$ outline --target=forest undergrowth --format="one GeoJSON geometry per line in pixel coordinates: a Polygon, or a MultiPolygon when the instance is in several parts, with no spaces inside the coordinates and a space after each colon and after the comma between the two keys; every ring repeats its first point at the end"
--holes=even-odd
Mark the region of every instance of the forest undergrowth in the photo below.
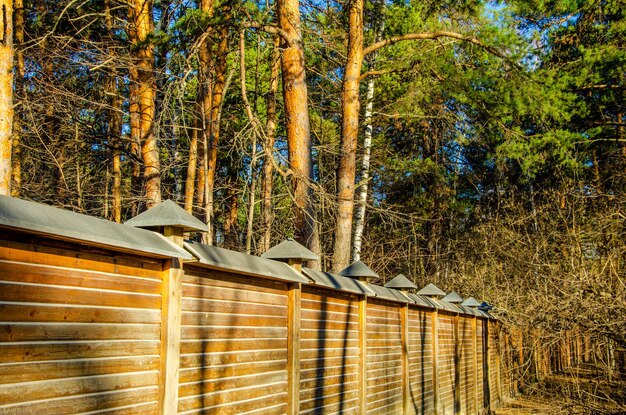
{"type": "Polygon", "coordinates": [[[549,415],[621,415],[626,414],[626,377],[622,374],[609,379],[604,368],[598,365],[586,364],[579,367],[566,370],[561,373],[550,374],[541,381],[526,385],[520,389],[520,394],[506,401],[504,405],[496,411],[496,415],[524,415],[528,414],[549,415]]]}

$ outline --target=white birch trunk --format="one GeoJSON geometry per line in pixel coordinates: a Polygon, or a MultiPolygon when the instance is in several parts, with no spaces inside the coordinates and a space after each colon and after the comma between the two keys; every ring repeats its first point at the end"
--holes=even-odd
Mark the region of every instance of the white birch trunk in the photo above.
{"type": "Polygon", "coordinates": [[[370,168],[371,148],[373,129],[372,123],[373,105],[374,90],[375,84],[374,77],[369,77],[367,84],[366,104],[364,116],[365,125],[364,140],[364,149],[361,170],[361,183],[359,187],[359,192],[358,203],[355,220],[355,229],[353,241],[353,261],[360,260],[360,256],[362,245],[362,240],[365,222],[365,217],[368,189],[369,174],[370,168]]]}

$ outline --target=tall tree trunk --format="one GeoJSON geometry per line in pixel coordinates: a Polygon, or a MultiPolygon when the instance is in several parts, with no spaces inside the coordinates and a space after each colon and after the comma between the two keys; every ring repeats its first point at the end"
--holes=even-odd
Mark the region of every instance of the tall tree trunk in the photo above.
{"type": "Polygon", "coordinates": [[[354,202],[357,140],[359,128],[359,111],[360,107],[359,94],[359,81],[363,59],[363,0],[351,0],[349,6],[349,25],[347,58],[342,89],[342,128],[340,161],[338,171],[338,203],[332,269],[336,272],[340,271],[348,265],[350,260],[350,255],[354,202]]]}
{"type": "Polygon", "coordinates": [[[6,195],[10,195],[11,183],[12,123],[13,125],[13,68],[13,2],[10,0],[0,0],[2,17],[0,37],[0,194],[6,195]]]}
{"type": "Polygon", "coordinates": [[[238,215],[239,203],[238,180],[238,171],[234,166],[230,166],[227,181],[226,198],[225,196],[226,208],[223,233],[224,232],[225,247],[236,250],[239,248],[238,237],[238,215]]]}
{"type": "MultiPolygon", "coordinates": [[[[228,41],[229,27],[227,21],[230,17],[230,4],[225,2],[220,9],[220,15],[227,22],[222,22],[214,36],[212,32],[208,33],[203,44],[199,49],[200,73],[200,80],[199,87],[201,106],[202,144],[198,145],[200,162],[197,180],[197,196],[198,204],[204,207],[206,221],[209,230],[205,236],[205,243],[213,244],[214,234],[213,214],[214,208],[214,198],[213,194],[220,132],[220,112],[226,87],[227,58],[229,45],[228,41]],[[206,40],[212,38],[220,39],[216,44],[206,40]]],[[[214,15],[216,2],[212,0],[201,0],[200,9],[210,16],[214,15]]]]}
{"type": "MultiPolygon", "coordinates": [[[[358,205],[355,217],[355,226],[353,246],[353,261],[360,260],[365,222],[365,216],[369,184],[371,151],[373,130],[372,119],[375,88],[375,77],[369,77],[367,82],[366,105],[364,115],[364,125],[365,123],[363,150],[363,155],[361,167],[361,182],[359,190],[358,205]]],[[[375,11],[377,20],[375,30],[375,42],[381,41],[384,28],[384,1],[376,2],[375,11]]],[[[370,70],[374,68],[377,53],[373,53],[368,59],[370,66],[370,70]]]]}
{"type": "MultiPolygon", "coordinates": [[[[112,67],[107,84],[107,95],[111,97],[110,108],[108,115],[108,136],[112,151],[112,167],[113,183],[111,191],[113,200],[112,209],[112,220],[118,223],[121,223],[122,200],[122,176],[121,167],[122,141],[121,137],[122,131],[122,99],[117,86],[117,81],[118,75],[116,67],[112,67]]],[[[105,0],[105,21],[107,29],[109,32],[109,42],[113,42],[114,30],[110,4],[110,0],[105,0]]],[[[113,59],[114,47],[109,47],[108,52],[113,59]]]]}
{"type": "MultiPolygon", "coordinates": [[[[25,20],[23,0],[16,0],[13,2],[14,8],[13,14],[14,18],[14,39],[17,44],[17,50],[15,51],[16,67],[15,91],[17,92],[19,101],[23,101],[25,97],[24,84],[25,69],[24,56],[22,49],[24,43],[25,25],[25,20]]],[[[19,197],[21,188],[21,153],[22,131],[22,112],[18,110],[14,113],[13,122],[12,167],[12,177],[11,194],[15,197],[19,197]]]]}
{"type": "Polygon", "coordinates": [[[360,256],[362,247],[362,239],[364,231],[369,178],[371,149],[373,128],[372,123],[373,101],[375,86],[375,78],[369,77],[367,84],[366,104],[364,118],[365,127],[363,149],[363,155],[360,178],[361,182],[359,189],[358,204],[357,211],[355,217],[355,226],[353,248],[352,256],[354,261],[360,260],[360,256]]]}
{"type": "Polygon", "coordinates": [[[267,117],[266,124],[266,136],[264,142],[264,155],[262,189],[262,211],[261,224],[262,234],[259,249],[261,253],[267,251],[271,246],[271,233],[273,218],[272,200],[273,182],[273,155],[276,132],[276,95],[278,87],[278,79],[280,67],[280,37],[274,36],[273,48],[271,58],[271,67],[269,89],[266,98],[267,117]]]}
{"type": "Polygon", "coordinates": [[[193,213],[193,205],[195,185],[198,156],[198,130],[195,124],[191,134],[190,146],[189,151],[187,172],[185,186],[185,192],[184,207],[187,212],[193,213]]]}
{"type": "Polygon", "coordinates": [[[161,202],[161,187],[159,149],[154,132],[155,98],[156,81],[154,71],[154,48],[148,36],[153,32],[153,0],[133,0],[130,5],[131,28],[130,33],[132,64],[134,70],[131,71],[132,80],[136,87],[131,90],[136,94],[135,99],[138,105],[139,123],[139,130],[138,135],[141,141],[141,154],[143,162],[143,176],[144,192],[147,209],[161,202]]]}
{"type": "MultiPolygon", "coordinates": [[[[294,195],[296,207],[296,239],[315,253],[319,253],[319,241],[316,229],[316,214],[309,182],[312,178],[312,146],[310,134],[310,124],[308,110],[306,76],[300,22],[299,0],[277,0],[278,23],[280,27],[288,38],[288,42],[284,42],[282,60],[283,91],[290,167],[294,175],[294,195]]],[[[312,264],[308,264],[319,269],[319,264],[312,264]]]]}
{"type": "MultiPolygon", "coordinates": [[[[133,217],[140,213],[140,200],[142,192],[141,173],[141,160],[140,111],[140,107],[138,97],[137,87],[132,80],[129,87],[130,93],[129,105],[130,119],[130,149],[133,157],[132,162],[131,191],[132,198],[131,207],[131,216],[133,217]]],[[[131,65],[130,71],[131,79],[137,79],[137,69],[131,65]]]]}

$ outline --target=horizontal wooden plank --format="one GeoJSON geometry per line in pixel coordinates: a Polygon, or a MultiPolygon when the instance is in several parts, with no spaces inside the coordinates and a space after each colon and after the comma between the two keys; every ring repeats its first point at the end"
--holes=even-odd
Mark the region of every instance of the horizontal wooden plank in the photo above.
{"type": "Polygon", "coordinates": [[[181,354],[215,353],[216,352],[245,352],[270,349],[279,350],[286,350],[287,346],[287,339],[232,339],[227,342],[221,339],[217,340],[214,339],[210,340],[205,339],[196,341],[185,340],[181,341],[181,354]]]}
{"type": "Polygon", "coordinates": [[[182,312],[201,312],[231,314],[254,314],[268,316],[287,316],[287,305],[276,305],[258,304],[236,301],[218,300],[195,298],[182,298],[182,312]]]}
{"type": "Polygon", "coordinates": [[[323,356],[318,358],[310,359],[300,359],[300,365],[301,371],[311,369],[316,369],[326,367],[340,367],[338,366],[346,367],[346,370],[350,369],[357,370],[359,361],[359,356],[357,355],[347,357],[327,357],[323,356]]]}
{"type": "Polygon", "coordinates": [[[156,324],[161,322],[161,312],[157,309],[144,309],[118,308],[99,306],[69,306],[58,304],[42,304],[4,303],[0,302],[0,321],[7,322],[78,322],[101,323],[151,323],[156,324]]]}
{"type": "Polygon", "coordinates": [[[203,401],[203,396],[191,397],[179,400],[178,410],[180,415],[189,415],[194,414],[205,415],[209,414],[230,415],[252,414],[257,415],[281,415],[286,413],[286,393],[282,393],[273,395],[257,397],[243,402],[240,401],[224,402],[213,405],[211,400],[203,401]],[[260,407],[264,409],[259,411],[260,407]]]}
{"type": "Polygon", "coordinates": [[[305,319],[301,320],[301,329],[318,330],[322,330],[326,329],[333,330],[352,330],[358,332],[359,328],[358,319],[354,318],[349,321],[341,320],[322,319],[312,320],[307,320],[305,319]]]}
{"type": "Polygon", "coordinates": [[[301,380],[300,385],[301,393],[308,390],[321,389],[323,390],[322,394],[328,394],[332,393],[332,387],[336,387],[338,391],[339,389],[344,391],[351,388],[355,390],[358,389],[358,382],[359,376],[357,371],[353,373],[345,373],[337,375],[324,375],[320,377],[316,377],[304,379],[301,380]]]}
{"type": "Polygon", "coordinates": [[[366,328],[368,337],[375,336],[390,336],[394,335],[398,336],[401,332],[401,325],[385,325],[371,324],[367,324],[366,328]]]}
{"type": "Polygon", "coordinates": [[[402,383],[402,378],[390,377],[385,378],[379,378],[367,383],[367,392],[369,396],[383,392],[390,391],[394,391],[393,394],[397,393],[399,390],[401,394],[403,388],[402,383]]]}
{"type": "Polygon", "coordinates": [[[357,301],[358,303],[359,298],[358,294],[340,291],[330,290],[323,286],[317,286],[312,284],[302,285],[302,295],[315,295],[323,297],[325,296],[347,301],[357,301]]]}
{"type": "Polygon", "coordinates": [[[189,396],[193,396],[202,395],[210,393],[235,389],[246,388],[253,386],[261,386],[267,384],[271,385],[281,381],[285,385],[287,381],[287,371],[283,371],[264,373],[255,373],[253,369],[250,374],[246,375],[231,377],[224,376],[211,379],[201,380],[190,382],[181,383],[179,387],[179,397],[182,398],[189,396]]]}
{"type": "Polygon", "coordinates": [[[0,414],[5,415],[45,414],[64,415],[121,407],[127,408],[131,406],[137,406],[148,403],[156,403],[158,392],[157,386],[144,388],[109,392],[100,392],[92,394],[77,396],[73,396],[61,399],[46,399],[9,406],[0,406],[0,414]]]}
{"type": "Polygon", "coordinates": [[[233,364],[274,361],[279,361],[286,362],[288,350],[270,350],[238,352],[225,352],[209,353],[185,354],[180,357],[180,369],[217,366],[233,364]]]}
{"type": "Polygon", "coordinates": [[[301,403],[299,414],[302,415],[318,414],[331,415],[358,415],[360,410],[358,398],[348,400],[344,397],[338,402],[331,403],[323,400],[301,403]]]}
{"type": "Polygon", "coordinates": [[[358,373],[358,365],[352,366],[337,366],[333,367],[327,366],[302,370],[301,371],[301,382],[327,377],[336,377],[346,376],[352,374],[358,373]]]}
{"type": "Polygon", "coordinates": [[[157,415],[159,407],[158,406],[158,402],[150,402],[146,403],[134,403],[126,406],[120,407],[114,407],[107,410],[99,410],[96,412],[89,412],[89,415],[139,415],[152,414],[157,415]]]}
{"type": "Polygon", "coordinates": [[[367,369],[367,375],[368,385],[373,385],[390,382],[391,381],[401,381],[402,373],[401,367],[386,367],[388,368],[376,369],[367,369]]]}
{"type": "Polygon", "coordinates": [[[159,341],[155,340],[149,341],[139,341],[127,340],[125,341],[98,341],[27,343],[8,343],[0,344],[0,363],[9,363],[43,361],[65,359],[78,359],[112,357],[135,356],[151,356],[158,355],[159,351],[159,341]]]}
{"type": "Polygon", "coordinates": [[[77,340],[126,340],[132,339],[143,340],[160,339],[160,329],[159,325],[149,324],[106,324],[84,323],[40,323],[26,324],[14,323],[12,324],[0,324],[0,342],[15,342],[77,340]]]}
{"type": "Polygon", "coordinates": [[[7,364],[0,367],[0,385],[23,382],[28,382],[60,378],[88,376],[128,372],[155,371],[159,369],[159,356],[136,357],[132,356],[130,357],[98,358],[99,359],[79,359],[38,362],[7,364]]]}
{"type": "Polygon", "coordinates": [[[249,287],[249,289],[261,292],[269,292],[277,294],[287,291],[289,285],[284,282],[258,277],[247,275],[240,275],[233,273],[199,267],[189,263],[184,264],[185,274],[183,281],[187,283],[204,285],[217,288],[234,288],[249,287]]]}
{"type": "Polygon", "coordinates": [[[307,329],[301,329],[301,339],[315,339],[319,340],[319,347],[323,347],[323,344],[328,340],[339,340],[343,339],[354,340],[358,340],[359,336],[358,330],[325,329],[319,329],[315,330],[307,329]]]}
{"type": "Polygon", "coordinates": [[[127,255],[117,255],[113,256],[82,252],[75,250],[61,249],[47,246],[26,244],[0,240],[0,260],[65,267],[91,271],[99,271],[125,275],[152,278],[160,281],[162,277],[162,260],[143,258],[132,259],[127,255]]]}
{"type": "Polygon", "coordinates": [[[287,323],[287,316],[265,316],[261,314],[230,314],[199,312],[184,312],[182,315],[182,325],[187,326],[243,326],[266,327],[286,327],[287,323]]]}
{"type": "Polygon", "coordinates": [[[314,307],[311,307],[311,302],[304,303],[307,307],[302,307],[301,312],[302,319],[307,320],[320,320],[344,322],[358,322],[358,307],[352,306],[354,305],[347,306],[336,304],[323,304],[322,308],[315,307],[321,305],[317,303],[313,303],[314,307]]]}
{"type": "Polygon", "coordinates": [[[301,349],[300,358],[301,361],[309,360],[314,359],[316,360],[322,358],[326,359],[333,358],[338,358],[359,357],[359,351],[358,344],[348,348],[339,347],[331,349],[330,348],[318,349],[313,342],[306,344],[312,347],[303,347],[307,345],[302,345],[301,349]]]}
{"type": "Polygon", "coordinates": [[[161,294],[161,284],[159,280],[117,274],[98,272],[61,267],[56,267],[33,264],[0,261],[0,280],[18,282],[62,286],[91,288],[140,293],[161,294]]]}
{"type": "MultiPolygon", "coordinates": [[[[367,415],[396,415],[402,413],[402,396],[397,394],[386,396],[382,394],[373,395],[368,397],[367,410],[367,415]]],[[[444,413],[448,415],[448,412],[444,413]]]]}
{"type": "Polygon", "coordinates": [[[358,314],[358,303],[337,303],[326,301],[314,299],[307,299],[305,298],[301,300],[302,309],[314,312],[333,313],[354,314],[358,314]]]}
{"type": "Polygon", "coordinates": [[[76,288],[58,287],[43,285],[27,285],[12,283],[0,282],[0,301],[7,302],[42,303],[52,303],[103,306],[159,309],[161,305],[161,299],[160,295],[147,294],[139,294],[76,288]]]}
{"type": "Polygon", "coordinates": [[[128,373],[60,379],[4,385],[0,385],[0,405],[5,405],[47,399],[119,390],[156,386],[158,381],[158,371],[150,372],[128,373]]]}
{"type": "Polygon", "coordinates": [[[301,392],[300,397],[300,411],[306,411],[316,407],[326,409],[323,413],[327,413],[326,410],[332,408],[334,404],[343,402],[352,404],[356,398],[357,401],[359,392],[358,393],[357,385],[353,384],[352,388],[343,390],[335,386],[327,389],[309,389],[301,392]]]}
{"type": "MultiPolygon", "coordinates": [[[[287,364],[286,360],[278,360],[274,361],[236,364],[217,366],[204,366],[195,368],[181,369],[179,379],[181,383],[197,383],[197,382],[222,379],[225,383],[229,382],[227,378],[232,378],[253,375],[258,375],[260,380],[265,373],[281,373],[280,377],[286,376],[287,364]]],[[[206,393],[204,392],[198,392],[194,394],[206,393]]]]}
{"type": "Polygon", "coordinates": [[[230,390],[214,392],[180,398],[178,408],[179,412],[183,412],[203,408],[208,409],[217,406],[221,406],[219,413],[223,413],[222,409],[233,408],[238,402],[264,398],[273,395],[281,396],[275,400],[269,400],[272,402],[277,402],[286,398],[287,382],[279,382],[281,383],[259,385],[252,387],[230,390]]]}
{"type": "Polygon", "coordinates": [[[368,345],[371,340],[372,342],[379,341],[385,341],[390,344],[394,344],[396,342],[400,342],[401,337],[401,333],[397,332],[383,332],[371,331],[367,330],[367,337],[368,345]]]}
{"type": "Polygon", "coordinates": [[[286,292],[279,294],[255,291],[252,289],[245,289],[244,287],[234,288],[218,288],[202,285],[195,285],[184,283],[182,289],[184,297],[201,298],[205,299],[222,300],[246,302],[256,304],[266,304],[287,306],[287,297],[286,292]]]}
{"type": "MultiPolygon", "coordinates": [[[[325,348],[340,348],[344,347],[349,348],[354,348],[359,346],[358,340],[349,340],[345,341],[342,339],[338,340],[334,339],[327,339],[324,343],[325,348]]],[[[310,349],[317,348],[319,343],[318,340],[312,339],[303,339],[300,344],[302,349],[310,349]]]]}
{"type": "Polygon", "coordinates": [[[181,329],[181,338],[185,340],[188,339],[222,339],[226,340],[231,339],[287,339],[287,327],[231,327],[209,326],[183,326],[181,329]]]}

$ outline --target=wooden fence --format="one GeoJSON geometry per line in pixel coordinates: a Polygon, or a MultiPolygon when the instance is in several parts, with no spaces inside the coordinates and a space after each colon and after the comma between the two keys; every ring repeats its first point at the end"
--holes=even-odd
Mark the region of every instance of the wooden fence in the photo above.
{"type": "Polygon", "coordinates": [[[235,414],[480,414],[497,405],[503,394],[498,322],[482,315],[369,296],[310,283],[295,282],[176,258],[103,246],[2,226],[0,230],[0,414],[235,414]]]}

